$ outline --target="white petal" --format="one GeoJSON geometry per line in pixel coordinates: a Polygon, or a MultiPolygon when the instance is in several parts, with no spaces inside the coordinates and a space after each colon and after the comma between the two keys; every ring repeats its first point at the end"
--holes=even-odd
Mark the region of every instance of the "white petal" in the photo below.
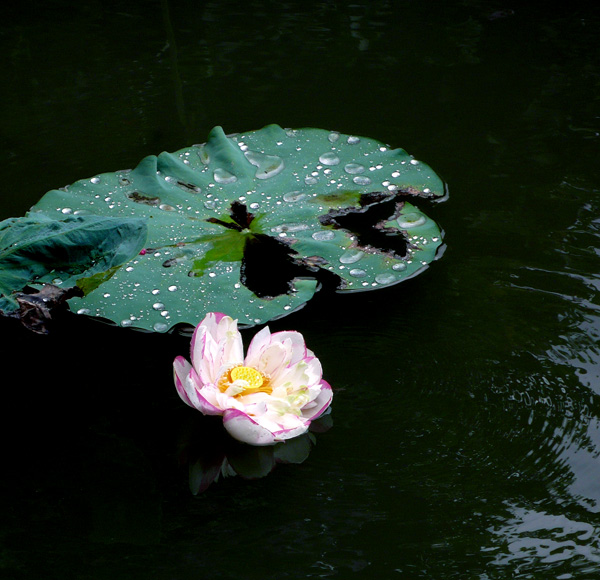
{"type": "Polygon", "coordinates": [[[288,365],[295,364],[307,356],[307,349],[302,334],[296,331],[282,331],[273,333],[271,342],[285,343],[286,348],[290,352],[288,365]]]}
{"type": "Polygon", "coordinates": [[[289,352],[284,345],[277,343],[269,345],[262,350],[259,360],[255,368],[264,374],[267,375],[273,379],[281,372],[285,369],[289,361],[289,352]]]}
{"type": "Polygon", "coordinates": [[[243,345],[241,335],[237,329],[237,322],[230,317],[219,313],[209,313],[196,329],[193,336],[191,349],[192,363],[204,383],[216,383],[220,375],[221,367],[242,363],[243,359],[243,345]]]}
{"type": "Polygon", "coordinates": [[[326,381],[322,381],[320,392],[316,398],[302,409],[302,416],[306,419],[314,420],[321,416],[330,406],[333,396],[333,392],[330,386],[326,381]]]}
{"type": "Polygon", "coordinates": [[[310,387],[319,383],[322,377],[322,368],[319,360],[315,358],[305,359],[286,369],[277,379],[273,381],[273,386],[274,390],[281,388],[294,391],[306,387],[310,387]]]}
{"type": "Polygon", "coordinates": [[[224,417],[224,426],[231,436],[240,441],[258,446],[271,445],[275,443],[275,437],[272,432],[261,425],[248,415],[242,411],[230,409],[225,412],[224,417]]]}
{"type": "Polygon", "coordinates": [[[269,346],[271,335],[270,331],[268,327],[264,327],[253,337],[249,346],[245,361],[245,365],[257,368],[263,350],[269,346]]]}

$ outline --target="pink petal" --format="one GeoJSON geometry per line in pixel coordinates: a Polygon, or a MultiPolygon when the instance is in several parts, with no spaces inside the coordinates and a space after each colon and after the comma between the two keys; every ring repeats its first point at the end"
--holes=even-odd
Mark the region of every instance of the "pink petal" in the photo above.
{"type": "Polygon", "coordinates": [[[213,315],[216,323],[218,325],[222,319],[223,318],[227,316],[223,313],[217,312],[213,312],[215,313],[209,313],[213,315]]]}
{"type": "Polygon", "coordinates": [[[261,424],[256,420],[245,413],[237,409],[227,409],[224,415],[224,426],[231,436],[238,440],[252,445],[261,446],[269,445],[296,437],[306,433],[311,422],[302,418],[297,418],[300,423],[292,427],[275,431],[271,431],[261,424]]]}
{"type": "Polygon", "coordinates": [[[175,358],[173,365],[175,386],[179,395],[183,402],[192,407],[194,407],[186,392],[184,385],[187,377],[192,367],[184,357],[180,356],[175,358]]]}
{"type": "Polygon", "coordinates": [[[331,386],[326,381],[322,380],[321,383],[321,391],[315,400],[311,402],[311,407],[302,411],[302,416],[307,419],[314,420],[321,416],[326,411],[330,405],[333,397],[333,392],[331,386]]]}
{"type": "Polygon", "coordinates": [[[205,415],[223,415],[223,410],[212,403],[205,397],[203,393],[206,389],[202,384],[199,377],[194,368],[191,368],[187,378],[183,385],[186,390],[186,393],[193,406],[205,415]]]}
{"type": "Polygon", "coordinates": [[[275,441],[284,441],[301,435],[307,432],[310,422],[307,422],[306,424],[298,426],[289,429],[285,429],[272,433],[275,437],[275,441]]]}
{"type": "Polygon", "coordinates": [[[227,409],[224,414],[224,424],[225,428],[233,438],[246,443],[259,446],[270,445],[274,444],[276,441],[274,434],[264,427],[260,425],[253,419],[245,413],[236,409],[227,409]]]}

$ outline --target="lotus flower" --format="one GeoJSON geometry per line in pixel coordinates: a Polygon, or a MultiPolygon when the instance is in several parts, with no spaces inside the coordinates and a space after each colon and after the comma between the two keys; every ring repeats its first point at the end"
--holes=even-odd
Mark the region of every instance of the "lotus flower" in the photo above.
{"type": "Polygon", "coordinates": [[[184,357],[178,356],[174,362],[174,380],[179,395],[185,403],[206,415],[222,415],[226,430],[237,440],[254,445],[268,445],[295,437],[306,432],[311,422],[327,411],[332,399],[331,386],[322,379],[321,363],[307,347],[301,334],[294,331],[280,331],[272,334],[267,326],[254,336],[244,359],[242,338],[237,328],[237,321],[221,313],[209,313],[195,329],[191,344],[191,365],[184,357]]]}

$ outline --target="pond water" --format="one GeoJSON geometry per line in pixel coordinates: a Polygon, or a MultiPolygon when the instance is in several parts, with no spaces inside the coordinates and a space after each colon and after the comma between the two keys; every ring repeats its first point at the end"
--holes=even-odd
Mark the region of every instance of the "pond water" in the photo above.
{"type": "MultiPolygon", "coordinates": [[[[441,3],[404,1],[302,2],[100,2],[75,4],[57,1],[10,8],[0,24],[2,88],[2,218],[22,215],[47,191],[96,174],[134,166],[143,156],[202,142],[215,124],[232,133],[277,123],[285,127],[313,126],[376,138],[428,162],[449,185],[449,201],[420,207],[444,228],[447,252],[423,274],[402,284],[374,292],[320,297],[300,312],[270,324],[272,330],[297,328],[320,358],[335,393],[330,427],[298,445],[265,477],[223,476],[199,494],[189,492],[188,469],[201,453],[205,465],[219,465],[221,435],[178,399],[170,374],[173,357],[187,353],[190,341],[183,336],[139,333],[74,316],[48,336],[32,335],[13,320],[2,320],[5,399],[0,566],[8,579],[262,578],[587,579],[600,575],[600,236],[598,146],[600,134],[598,8],[579,0],[556,7],[474,0],[441,3]]],[[[247,476],[266,474],[276,456],[227,449],[229,461],[247,476]]]]}

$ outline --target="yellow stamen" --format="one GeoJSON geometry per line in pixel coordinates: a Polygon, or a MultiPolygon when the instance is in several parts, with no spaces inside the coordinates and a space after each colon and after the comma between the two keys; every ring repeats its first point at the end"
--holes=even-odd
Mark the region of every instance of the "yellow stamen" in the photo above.
{"type": "Polygon", "coordinates": [[[225,372],[218,381],[218,386],[221,392],[225,392],[231,385],[234,381],[243,381],[247,384],[243,386],[243,391],[233,396],[239,397],[260,392],[264,392],[268,394],[272,394],[272,389],[269,384],[269,379],[259,371],[251,367],[243,366],[236,366],[225,372]]]}
{"type": "Polygon", "coordinates": [[[239,380],[239,379],[244,380],[248,382],[248,388],[253,389],[257,389],[261,387],[264,381],[263,376],[259,371],[250,367],[238,366],[231,369],[230,374],[232,381],[239,380]]]}

